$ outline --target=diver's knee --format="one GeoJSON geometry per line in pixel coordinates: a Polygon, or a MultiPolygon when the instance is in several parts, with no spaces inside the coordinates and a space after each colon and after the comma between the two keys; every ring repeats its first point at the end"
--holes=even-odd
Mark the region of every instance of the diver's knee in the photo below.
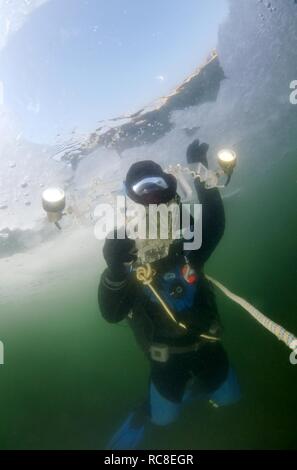
{"type": "Polygon", "coordinates": [[[228,406],[236,403],[240,401],[241,397],[241,389],[238,380],[237,376],[233,368],[230,367],[229,370],[228,375],[226,379],[217,390],[214,391],[209,397],[210,401],[217,406],[228,406]]]}
{"type": "Polygon", "coordinates": [[[181,404],[173,402],[162,396],[153,383],[151,383],[150,392],[150,409],[151,423],[157,426],[164,427],[168,426],[174,423],[178,419],[180,412],[181,404]]]}

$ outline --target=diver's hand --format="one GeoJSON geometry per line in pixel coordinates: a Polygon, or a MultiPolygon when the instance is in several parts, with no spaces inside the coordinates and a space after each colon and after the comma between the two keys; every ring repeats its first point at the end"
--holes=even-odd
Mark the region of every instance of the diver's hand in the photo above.
{"type": "Polygon", "coordinates": [[[130,239],[126,237],[122,239],[111,238],[107,238],[104,245],[103,250],[103,255],[108,267],[112,274],[118,277],[122,277],[126,275],[127,271],[127,267],[133,263],[137,258],[137,253],[135,241],[130,239]]]}
{"type": "Polygon", "coordinates": [[[208,167],[207,156],[208,148],[209,150],[209,145],[205,143],[200,143],[198,139],[196,139],[188,146],[187,151],[187,161],[189,164],[194,163],[202,163],[207,169],[208,167]]]}

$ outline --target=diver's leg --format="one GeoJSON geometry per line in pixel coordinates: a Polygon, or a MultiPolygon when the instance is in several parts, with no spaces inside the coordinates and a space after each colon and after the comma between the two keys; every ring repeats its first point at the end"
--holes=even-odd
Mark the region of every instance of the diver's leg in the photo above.
{"type": "Polygon", "coordinates": [[[178,418],[182,405],[182,398],[189,376],[181,360],[171,357],[167,363],[158,363],[151,360],[151,374],[148,393],[148,399],[140,406],[131,412],[109,442],[107,449],[112,450],[126,450],[138,448],[142,441],[148,424],[150,423],[159,426],[166,426],[171,424],[178,418]]]}
{"type": "Polygon", "coordinates": [[[229,367],[228,375],[225,381],[213,392],[209,394],[209,400],[215,407],[226,406],[237,403],[241,397],[241,393],[240,386],[238,381],[237,376],[233,368],[229,367]]]}
{"type": "MultiPolygon", "coordinates": [[[[191,369],[193,374],[196,378],[196,382],[193,389],[195,393],[190,394],[191,400],[198,398],[207,398],[215,406],[225,406],[237,402],[240,398],[240,387],[234,370],[230,367],[228,357],[223,347],[220,343],[206,343],[195,355],[192,361],[192,365],[191,369]]],[[[187,397],[185,394],[184,403],[187,397]]]]}
{"type": "Polygon", "coordinates": [[[208,399],[208,397],[207,393],[201,389],[201,387],[197,379],[196,378],[192,378],[188,383],[185,391],[183,397],[182,401],[183,405],[187,405],[195,401],[208,399]]]}
{"type": "Polygon", "coordinates": [[[181,403],[174,402],[168,399],[161,394],[156,387],[152,381],[150,387],[150,413],[151,423],[160,426],[167,426],[171,424],[176,421],[180,413],[181,407],[181,403]]]}
{"type": "Polygon", "coordinates": [[[179,415],[182,406],[181,402],[173,401],[162,395],[155,384],[151,380],[149,387],[149,399],[140,406],[130,413],[124,422],[109,442],[107,449],[112,450],[129,450],[136,449],[141,443],[144,437],[147,426],[150,423],[157,426],[167,426],[176,421],[179,415]]]}
{"type": "Polygon", "coordinates": [[[186,365],[181,357],[171,356],[168,362],[164,364],[151,361],[151,375],[149,388],[150,406],[150,415],[151,423],[160,426],[166,426],[171,424],[178,419],[182,406],[182,400],[187,383],[189,379],[189,374],[186,365]]]}

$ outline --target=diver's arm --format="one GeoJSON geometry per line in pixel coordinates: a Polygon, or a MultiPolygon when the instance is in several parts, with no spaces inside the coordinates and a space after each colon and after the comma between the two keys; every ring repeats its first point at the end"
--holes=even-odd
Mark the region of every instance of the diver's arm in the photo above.
{"type": "Polygon", "coordinates": [[[125,277],[121,279],[115,278],[110,270],[106,269],[103,274],[100,281],[98,291],[98,303],[102,315],[105,320],[111,323],[117,323],[124,319],[128,314],[132,306],[130,293],[129,279],[125,277]]]}
{"type": "Polygon", "coordinates": [[[131,278],[129,275],[129,267],[136,258],[135,249],[135,241],[127,238],[119,239],[112,237],[106,239],[103,249],[103,255],[108,267],[104,272],[101,278],[98,291],[98,301],[101,312],[103,316],[108,322],[115,323],[124,319],[128,314],[132,307],[131,284],[131,278]]]}
{"type": "MultiPolygon", "coordinates": [[[[204,184],[197,179],[195,182],[195,186],[200,204],[202,204],[202,245],[199,250],[190,252],[189,258],[195,267],[202,268],[204,264],[208,259],[218,244],[223,235],[225,228],[225,215],[224,208],[220,193],[218,188],[206,189],[204,184]]],[[[208,167],[207,157],[208,145],[206,144],[199,144],[199,140],[195,140],[188,148],[187,153],[187,159],[188,163],[196,163],[201,162],[204,166],[208,167]]]]}
{"type": "Polygon", "coordinates": [[[223,236],[225,229],[225,213],[222,199],[218,188],[206,189],[198,180],[195,185],[198,194],[199,200],[202,205],[202,245],[201,249],[204,262],[207,260],[214,250],[223,236]]]}
{"type": "Polygon", "coordinates": [[[199,198],[200,203],[202,204],[202,246],[197,251],[190,251],[188,257],[194,267],[201,269],[206,261],[207,261],[218,244],[222,237],[225,229],[225,215],[223,203],[218,188],[209,189],[205,189],[201,183],[197,181],[195,185],[199,198]]]}

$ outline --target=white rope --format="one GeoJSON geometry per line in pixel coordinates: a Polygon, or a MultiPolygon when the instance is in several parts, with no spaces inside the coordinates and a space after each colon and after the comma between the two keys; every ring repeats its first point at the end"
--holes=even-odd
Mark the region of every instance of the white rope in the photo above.
{"type": "Polygon", "coordinates": [[[209,276],[205,276],[229,298],[238,304],[243,308],[266,329],[276,336],[279,340],[284,342],[290,349],[294,350],[296,346],[297,339],[295,335],[286,330],[281,326],[271,320],[258,310],[252,305],[244,299],[238,296],[230,291],[224,286],[219,282],[209,276]]]}

